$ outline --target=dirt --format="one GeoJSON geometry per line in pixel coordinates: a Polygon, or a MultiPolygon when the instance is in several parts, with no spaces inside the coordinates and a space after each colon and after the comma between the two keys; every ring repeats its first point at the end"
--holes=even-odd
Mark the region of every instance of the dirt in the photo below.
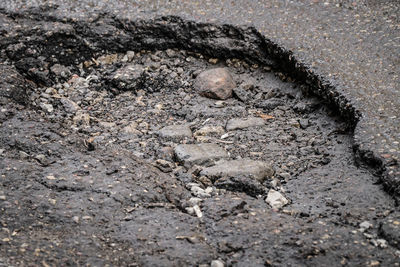
{"type": "MultiPolygon", "coordinates": [[[[0,151],[1,178],[0,201],[2,229],[0,233],[0,263],[4,265],[63,265],[182,266],[209,265],[217,260],[228,266],[356,266],[399,266],[398,234],[399,214],[394,198],[384,191],[379,179],[366,164],[353,155],[353,122],[324,100],[313,94],[309,86],[283,73],[276,58],[257,61],[251,40],[244,41],[200,44],[193,49],[180,45],[183,41],[156,39],[157,31],[165,31],[159,36],[166,36],[169,28],[160,24],[138,27],[138,34],[119,31],[115,21],[105,16],[89,25],[40,18],[33,10],[29,16],[2,14],[3,28],[0,47],[2,60],[0,151]],[[264,162],[273,168],[274,174],[263,183],[246,176],[211,178],[201,175],[203,169],[216,163],[188,166],[177,159],[173,151],[178,144],[211,143],[226,150],[230,160],[250,159],[264,162]],[[200,96],[192,86],[199,73],[217,67],[227,68],[237,85],[232,98],[221,101],[200,96]],[[260,118],[266,123],[250,127],[227,129],[228,120],[260,118]],[[273,209],[265,200],[272,189],[279,192],[289,203],[280,209],[273,209]],[[172,125],[186,125],[192,133],[167,137],[161,135],[159,130],[172,125]],[[215,129],[205,134],[205,127],[215,129]]],[[[241,35],[242,30],[226,27],[205,30],[192,25],[194,34],[223,31],[228,36],[241,35]]]]}

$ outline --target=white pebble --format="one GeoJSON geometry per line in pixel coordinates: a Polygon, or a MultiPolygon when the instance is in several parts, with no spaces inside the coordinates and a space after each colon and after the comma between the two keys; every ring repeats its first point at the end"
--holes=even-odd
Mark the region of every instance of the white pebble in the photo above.
{"type": "Polygon", "coordinates": [[[201,218],[203,215],[199,206],[197,205],[196,204],[193,208],[195,213],[196,213],[196,214],[198,218],[201,218]]]}

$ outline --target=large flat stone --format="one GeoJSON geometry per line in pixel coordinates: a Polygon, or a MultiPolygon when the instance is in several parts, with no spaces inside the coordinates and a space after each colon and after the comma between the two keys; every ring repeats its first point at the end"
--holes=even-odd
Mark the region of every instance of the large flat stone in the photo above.
{"type": "Polygon", "coordinates": [[[216,134],[222,135],[225,131],[223,127],[221,126],[205,126],[195,132],[194,135],[197,136],[206,136],[216,134]]]}
{"type": "Polygon", "coordinates": [[[261,126],[265,125],[265,123],[264,119],[260,118],[252,117],[248,117],[250,118],[243,119],[237,118],[231,119],[227,122],[226,129],[228,131],[236,130],[239,129],[243,129],[251,127],[261,126]]]}
{"type": "Polygon", "coordinates": [[[158,135],[163,138],[168,139],[170,139],[176,141],[181,139],[188,138],[192,137],[192,132],[188,125],[171,125],[163,128],[158,131],[158,135]]]}
{"type": "Polygon", "coordinates": [[[199,165],[203,165],[208,164],[221,159],[229,157],[228,153],[221,147],[215,144],[207,143],[203,143],[201,144],[186,144],[178,145],[175,149],[175,154],[177,158],[180,162],[183,162],[185,166],[189,167],[195,165],[195,164],[199,165]]]}
{"type": "Polygon", "coordinates": [[[241,159],[242,160],[220,161],[214,166],[203,169],[200,174],[208,177],[214,180],[223,177],[247,176],[255,179],[262,183],[264,181],[269,178],[271,178],[274,173],[273,169],[270,165],[265,162],[245,159],[241,159]]]}

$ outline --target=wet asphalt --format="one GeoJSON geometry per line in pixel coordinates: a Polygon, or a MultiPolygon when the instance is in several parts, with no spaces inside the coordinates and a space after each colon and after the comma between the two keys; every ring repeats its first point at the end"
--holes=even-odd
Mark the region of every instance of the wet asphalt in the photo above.
{"type": "Polygon", "coordinates": [[[400,174],[399,162],[400,154],[400,66],[399,62],[400,46],[400,2],[368,0],[356,1],[280,1],[276,0],[268,1],[228,0],[216,1],[166,0],[131,1],[122,0],[114,1],[93,0],[77,1],[15,1],[5,0],[0,3],[0,8],[11,11],[40,6],[54,7],[46,11],[55,16],[75,20],[93,20],[105,13],[112,14],[119,18],[135,20],[153,18],[165,15],[175,15],[188,20],[221,24],[231,24],[237,26],[253,26],[269,40],[293,52],[293,56],[324,81],[332,85],[361,116],[354,130],[354,146],[362,158],[377,169],[379,175],[383,175],[388,182],[389,190],[395,194],[399,192],[400,174]]]}

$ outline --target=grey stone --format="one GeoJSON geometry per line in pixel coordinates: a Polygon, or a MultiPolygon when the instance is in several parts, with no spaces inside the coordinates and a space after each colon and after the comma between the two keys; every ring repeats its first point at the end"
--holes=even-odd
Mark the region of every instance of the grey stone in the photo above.
{"type": "Polygon", "coordinates": [[[246,90],[240,87],[237,87],[233,89],[233,92],[237,98],[241,101],[245,103],[249,102],[249,101],[251,97],[251,95],[247,92],[246,91],[246,90]]]}
{"type": "Polygon", "coordinates": [[[195,132],[194,135],[199,136],[205,136],[213,134],[216,134],[220,135],[224,133],[225,132],[223,127],[221,126],[205,126],[195,132]]]}
{"type": "Polygon", "coordinates": [[[307,119],[300,119],[299,122],[300,126],[302,129],[306,129],[309,125],[309,120],[307,119]]]}
{"type": "Polygon", "coordinates": [[[142,132],[137,129],[138,125],[136,122],[132,122],[126,126],[122,129],[123,132],[127,134],[138,135],[142,134],[140,133],[142,132]]]}
{"type": "Polygon", "coordinates": [[[57,76],[64,78],[69,78],[67,77],[71,76],[71,72],[70,72],[69,68],[68,68],[64,66],[59,64],[55,64],[50,68],[53,73],[57,76]]]}
{"type": "Polygon", "coordinates": [[[19,151],[19,155],[20,159],[25,159],[29,158],[29,154],[27,154],[27,153],[23,151],[19,151]]]}
{"type": "Polygon", "coordinates": [[[117,125],[115,124],[117,123],[113,122],[100,121],[99,124],[101,127],[106,128],[113,128],[117,125]]]}
{"type": "Polygon", "coordinates": [[[89,126],[90,124],[90,115],[84,112],[78,111],[76,115],[73,117],[73,121],[75,125],[80,125],[89,126]]]}
{"type": "Polygon", "coordinates": [[[192,136],[192,132],[189,127],[190,126],[184,125],[169,125],[171,126],[167,126],[158,131],[159,137],[160,135],[163,139],[164,138],[175,140],[178,140],[186,138],[190,138],[192,136]]]}
{"type": "Polygon", "coordinates": [[[158,150],[157,154],[160,159],[163,159],[169,161],[173,161],[174,155],[174,149],[171,147],[163,147],[158,150]]]}
{"type": "Polygon", "coordinates": [[[163,172],[168,173],[166,172],[171,172],[174,167],[175,167],[173,163],[169,161],[161,159],[157,159],[155,162],[155,166],[163,172]]]}
{"type": "Polygon", "coordinates": [[[205,192],[205,190],[197,186],[192,186],[191,189],[192,194],[196,196],[196,197],[203,198],[207,198],[212,196],[209,193],[205,192]]]}
{"type": "Polygon", "coordinates": [[[214,69],[206,70],[198,75],[195,81],[194,86],[199,93],[201,95],[209,98],[218,99],[224,100],[230,98],[232,95],[232,91],[236,86],[235,82],[234,82],[232,77],[228,71],[224,68],[216,68],[214,69]]]}
{"type": "Polygon", "coordinates": [[[370,243],[377,247],[386,248],[388,246],[388,242],[384,239],[373,239],[369,241],[371,242],[370,243]]]}
{"type": "Polygon", "coordinates": [[[193,206],[194,211],[198,218],[204,217],[203,216],[203,214],[199,206],[198,205],[194,205],[196,206],[193,206]]]}
{"type": "Polygon", "coordinates": [[[69,113],[75,113],[80,109],[79,105],[74,102],[71,100],[67,98],[61,98],[60,101],[62,104],[65,110],[69,113]]]}
{"type": "Polygon", "coordinates": [[[272,110],[279,106],[280,106],[284,105],[284,101],[282,99],[272,98],[270,99],[261,101],[261,102],[256,104],[256,105],[258,108],[262,108],[266,110],[272,110]]]}
{"type": "Polygon", "coordinates": [[[213,260],[211,263],[211,267],[224,267],[224,263],[220,260],[213,260]]]}
{"type": "Polygon", "coordinates": [[[189,215],[193,215],[194,213],[194,208],[192,207],[186,207],[185,209],[189,215]]]}
{"type": "Polygon", "coordinates": [[[183,162],[185,166],[189,167],[195,165],[195,164],[200,165],[208,164],[214,161],[219,160],[224,158],[228,158],[228,153],[224,149],[219,146],[215,144],[207,143],[203,143],[201,144],[186,144],[178,145],[175,149],[175,154],[177,158],[180,162],[183,162]]]}
{"type": "Polygon", "coordinates": [[[194,205],[198,205],[199,203],[203,201],[203,199],[195,197],[193,197],[189,199],[189,201],[194,207],[194,205]]]}
{"type": "Polygon", "coordinates": [[[226,129],[228,131],[230,131],[238,129],[242,129],[252,127],[261,126],[265,125],[265,121],[261,118],[252,117],[245,119],[241,119],[237,118],[231,119],[227,122],[226,129]]]}
{"type": "Polygon", "coordinates": [[[40,105],[42,109],[49,113],[52,113],[54,110],[53,106],[50,104],[41,103],[40,105]]]}
{"type": "Polygon", "coordinates": [[[111,81],[117,88],[125,90],[134,90],[141,89],[137,87],[139,87],[142,81],[141,80],[144,70],[145,72],[145,68],[143,65],[137,64],[130,64],[126,66],[117,70],[110,79],[111,81]]]}
{"type": "Polygon", "coordinates": [[[169,57],[175,57],[176,56],[176,52],[175,51],[171,49],[168,49],[167,48],[166,53],[168,56],[169,57]]]}
{"type": "Polygon", "coordinates": [[[359,229],[362,233],[363,232],[368,229],[373,227],[373,224],[369,223],[371,222],[365,221],[361,223],[360,223],[359,227],[361,228],[359,229]]]}
{"type": "Polygon", "coordinates": [[[200,184],[196,183],[195,183],[189,182],[191,183],[188,183],[184,186],[188,189],[190,189],[195,186],[200,187],[200,184]]]}
{"type": "Polygon", "coordinates": [[[280,209],[284,206],[288,204],[289,202],[281,193],[272,189],[269,192],[265,201],[274,209],[280,209]]]}
{"type": "Polygon", "coordinates": [[[271,166],[265,162],[245,159],[239,159],[241,160],[221,161],[214,166],[203,169],[200,174],[208,177],[214,180],[225,176],[229,177],[244,176],[252,177],[262,183],[264,181],[268,178],[272,177],[274,172],[271,166]]]}

